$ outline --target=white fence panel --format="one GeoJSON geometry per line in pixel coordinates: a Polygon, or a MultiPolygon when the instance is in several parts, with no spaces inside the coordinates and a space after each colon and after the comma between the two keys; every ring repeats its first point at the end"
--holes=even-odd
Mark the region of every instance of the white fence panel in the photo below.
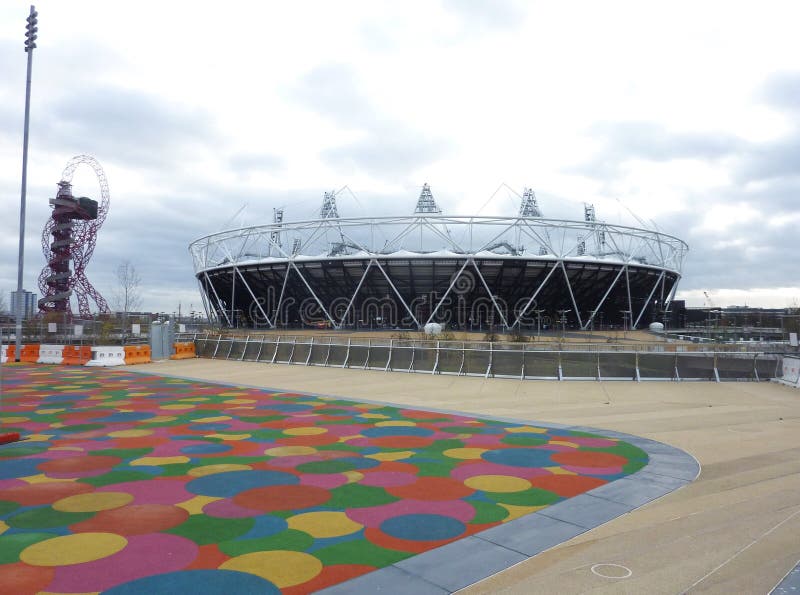
{"type": "Polygon", "coordinates": [[[85,366],[104,367],[125,365],[125,353],[123,347],[115,346],[92,346],[91,351],[92,359],[85,366]]]}
{"type": "Polygon", "coordinates": [[[53,364],[61,364],[63,361],[63,353],[64,345],[41,344],[40,347],[38,363],[53,364]]]}

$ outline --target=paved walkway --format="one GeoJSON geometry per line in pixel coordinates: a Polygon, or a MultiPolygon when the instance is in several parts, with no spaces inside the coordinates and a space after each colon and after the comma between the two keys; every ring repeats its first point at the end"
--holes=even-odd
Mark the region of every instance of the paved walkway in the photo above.
{"type": "Polygon", "coordinates": [[[7,365],[1,387],[5,397],[0,423],[26,439],[0,447],[0,593],[170,592],[335,593],[391,592],[447,594],[480,581],[690,483],[700,473],[697,461],[679,449],[640,437],[579,426],[466,415],[455,412],[239,386],[110,368],[24,364],[7,365]]]}
{"type": "Polygon", "coordinates": [[[130,370],[321,393],[526,420],[533,419],[570,425],[585,425],[632,434],[670,444],[696,456],[703,468],[700,479],[686,487],[463,590],[467,593],[603,592],[691,593],[768,593],[800,559],[800,403],[798,390],[767,383],[579,382],[544,382],[392,373],[196,359],[136,366],[130,370]]]}

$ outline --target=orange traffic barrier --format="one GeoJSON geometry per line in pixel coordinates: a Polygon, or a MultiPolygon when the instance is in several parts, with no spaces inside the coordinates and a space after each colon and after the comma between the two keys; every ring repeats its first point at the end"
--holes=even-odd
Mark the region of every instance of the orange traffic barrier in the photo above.
{"type": "Polygon", "coordinates": [[[140,352],[140,356],[141,361],[138,363],[149,363],[152,361],[151,356],[151,347],[148,345],[142,345],[140,352]]]}
{"type": "Polygon", "coordinates": [[[20,361],[30,363],[37,363],[39,358],[40,344],[33,344],[31,345],[23,345],[21,349],[20,356],[20,361]]]}
{"type": "Polygon", "coordinates": [[[151,363],[151,350],[149,345],[129,345],[124,347],[125,353],[125,364],[128,365],[146,363],[151,363]]]}
{"type": "Polygon", "coordinates": [[[124,346],[125,358],[125,364],[128,365],[138,363],[137,361],[133,361],[137,358],[136,354],[139,347],[138,345],[128,345],[124,346]]]}
{"type": "Polygon", "coordinates": [[[76,346],[74,345],[69,345],[64,347],[63,354],[63,360],[62,364],[67,365],[85,365],[91,358],[91,346],[87,345],[76,346]]]}
{"type": "Polygon", "coordinates": [[[196,358],[195,347],[194,342],[185,342],[181,343],[174,343],[175,353],[169,357],[174,360],[196,358]]]}

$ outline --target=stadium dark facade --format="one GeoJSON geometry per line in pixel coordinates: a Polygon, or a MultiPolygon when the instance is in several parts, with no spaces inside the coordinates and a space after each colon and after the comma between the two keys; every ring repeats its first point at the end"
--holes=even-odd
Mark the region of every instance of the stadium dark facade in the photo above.
{"type": "Polygon", "coordinates": [[[397,217],[339,218],[332,193],[327,195],[319,219],[276,223],[222,232],[200,238],[190,245],[195,271],[208,316],[227,326],[262,328],[390,328],[419,329],[434,321],[453,329],[464,330],[620,327],[637,328],[666,317],[679,280],[682,263],[688,248],[682,240],[656,231],[595,221],[593,207],[586,205],[584,221],[541,218],[532,192],[526,191],[518,217],[443,216],[438,210],[426,185],[414,215],[397,217]]]}

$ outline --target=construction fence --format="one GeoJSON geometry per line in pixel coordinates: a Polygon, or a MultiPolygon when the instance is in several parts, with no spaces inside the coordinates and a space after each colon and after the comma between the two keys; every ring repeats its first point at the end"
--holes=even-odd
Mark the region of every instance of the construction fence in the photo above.
{"type": "Polygon", "coordinates": [[[542,349],[537,346],[511,343],[409,340],[397,339],[355,339],[343,337],[296,337],[272,336],[240,337],[228,335],[184,335],[177,335],[176,341],[194,341],[197,356],[205,358],[388,371],[528,379],[571,380],[670,380],[751,381],[768,380],[782,375],[781,354],[761,352],[668,352],[597,348],[583,351],[542,349]]]}
{"type": "MultiPolygon", "coordinates": [[[[150,342],[152,326],[161,323],[148,320],[92,319],[75,319],[69,322],[49,322],[39,319],[25,321],[22,328],[22,343],[35,344],[80,345],[144,345],[150,342]]],[[[0,325],[0,344],[7,345],[15,343],[16,339],[15,324],[0,325]]],[[[174,326],[184,333],[198,333],[204,330],[205,326],[187,323],[174,326]]]]}

